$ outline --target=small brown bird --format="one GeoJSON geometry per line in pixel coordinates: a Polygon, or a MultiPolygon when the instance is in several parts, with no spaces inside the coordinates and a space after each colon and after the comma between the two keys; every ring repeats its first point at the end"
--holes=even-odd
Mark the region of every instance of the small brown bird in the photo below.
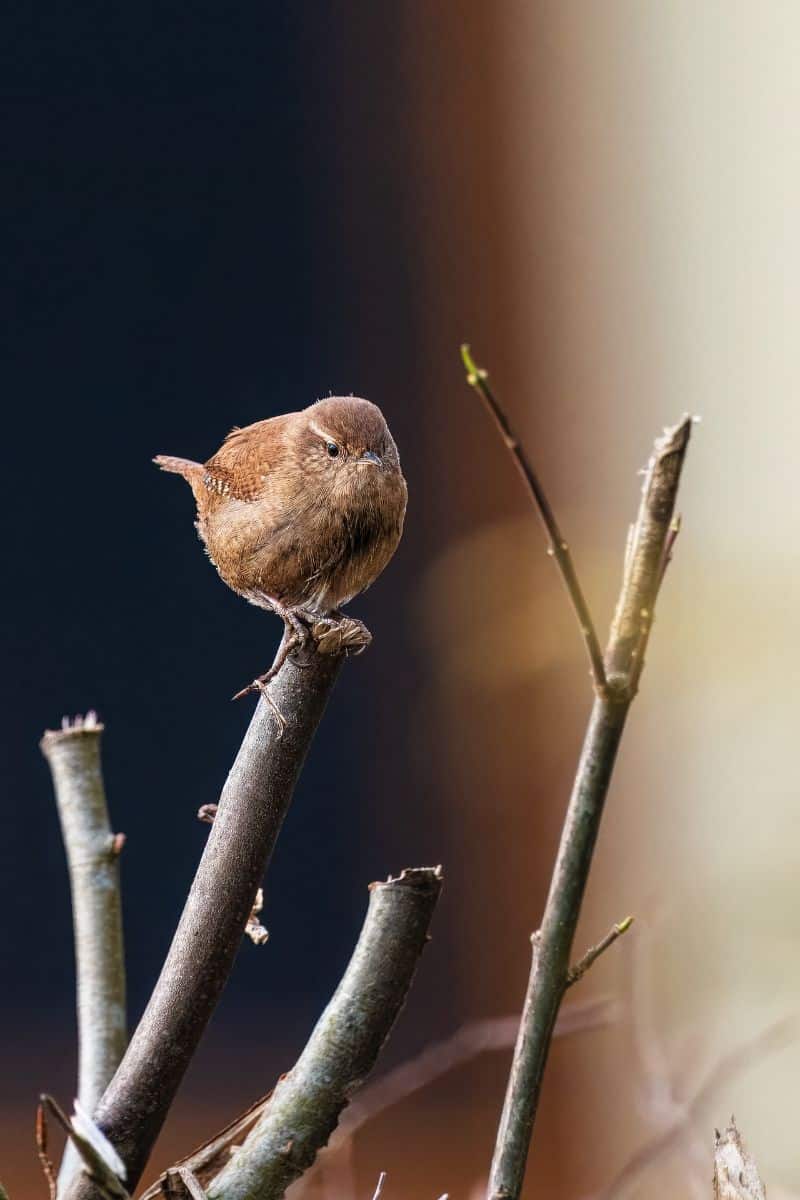
{"type": "Polygon", "coordinates": [[[232,430],[221,447],[205,464],[159,454],[154,460],[164,470],[182,475],[191,486],[197,505],[196,528],[219,575],[232,589],[254,604],[273,611],[284,620],[288,633],[271,669],[242,691],[263,690],[291,651],[308,638],[307,624],[327,615],[338,619],[340,607],[371,585],[393,556],[401,537],[408,493],[394,440],[378,406],[357,397],[329,397],[305,409],[232,430]]]}

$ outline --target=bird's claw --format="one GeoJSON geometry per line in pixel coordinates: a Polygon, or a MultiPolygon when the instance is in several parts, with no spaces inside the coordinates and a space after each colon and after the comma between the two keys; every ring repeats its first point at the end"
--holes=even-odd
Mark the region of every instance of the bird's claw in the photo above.
{"type": "Polygon", "coordinates": [[[278,723],[278,737],[282,735],[288,723],[269,693],[269,685],[290,655],[297,666],[305,666],[303,651],[311,640],[320,654],[354,656],[362,653],[372,641],[372,636],[364,623],[358,619],[335,614],[323,617],[288,609],[283,615],[287,625],[287,633],[270,670],[250,683],[233,696],[234,701],[254,692],[259,692],[273,711],[278,723]]]}
{"type": "Polygon", "coordinates": [[[287,726],[287,721],[283,714],[271,696],[268,689],[268,682],[263,682],[260,678],[254,681],[255,686],[271,709],[276,719],[278,726],[277,738],[281,738],[287,726]]]}
{"type": "Polygon", "coordinates": [[[372,641],[372,636],[364,623],[356,618],[335,616],[316,619],[310,626],[310,632],[319,652],[323,654],[342,654],[353,656],[363,653],[372,641]]]}

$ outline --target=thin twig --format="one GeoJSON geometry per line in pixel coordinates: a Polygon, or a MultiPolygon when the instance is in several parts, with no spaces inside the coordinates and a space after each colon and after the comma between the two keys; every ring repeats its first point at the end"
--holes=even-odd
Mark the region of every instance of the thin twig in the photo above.
{"type": "MultiPolygon", "coordinates": [[[[65,718],[60,730],[46,732],[39,745],[51,771],[70,877],[76,965],[79,1047],[78,1098],[88,1112],[94,1109],[123,1057],[126,1040],[126,990],[119,876],[119,854],[125,838],[111,831],[102,774],[100,746],[103,727],[92,712],[71,722],[65,718]]],[[[58,1177],[61,1191],[81,1165],[73,1145],[68,1142],[58,1177]]]]}
{"type": "Polygon", "coordinates": [[[568,983],[570,954],[609,784],[629,708],[636,693],[644,648],[652,621],[663,557],[692,422],[687,418],[658,439],[645,473],[642,499],[628,550],[622,586],[606,653],[607,692],[595,699],[563,828],[541,928],[533,940],[533,959],[522,1019],[496,1142],[489,1183],[491,1200],[516,1200],[520,1195],[541,1086],[557,1013],[568,983]]]}
{"type": "Polygon", "coordinates": [[[309,1167],[335,1127],[348,1098],[372,1068],[404,1002],[428,936],[428,929],[441,888],[441,868],[406,870],[397,878],[372,885],[366,920],[346,972],[294,1068],[279,1081],[260,1119],[224,1168],[206,1188],[210,1200],[280,1200],[288,1186],[309,1167]]]}
{"type": "Polygon", "coordinates": [[[35,1138],[38,1156],[48,1187],[51,1200],[55,1200],[57,1192],[57,1181],[52,1161],[49,1156],[48,1147],[48,1128],[43,1104],[40,1102],[36,1109],[35,1132],[35,1138]]]}
{"type": "Polygon", "coordinates": [[[476,390],[497,427],[518,471],[526,484],[545,529],[549,544],[549,552],[557,564],[577,618],[590,661],[591,673],[597,695],[604,695],[606,690],[606,676],[604,660],[598,636],[572,560],[568,544],[564,537],[531,461],[512,429],[508,418],[488,382],[488,372],[475,364],[468,345],[464,343],[461,347],[462,360],[467,373],[467,382],[476,390]]]}
{"type": "Polygon", "coordinates": [[[61,1127],[76,1150],[86,1173],[78,1177],[91,1181],[99,1196],[106,1200],[130,1200],[129,1194],[122,1181],[124,1177],[124,1166],[102,1133],[85,1114],[78,1115],[79,1102],[76,1103],[76,1115],[70,1120],[51,1096],[44,1094],[40,1097],[41,1121],[45,1129],[44,1112],[49,1112],[61,1127]]]}
{"type": "Polygon", "coordinates": [[[386,1171],[382,1171],[379,1176],[376,1187],[374,1191],[372,1200],[379,1200],[382,1194],[387,1175],[386,1171]]]}
{"type": "Polygon", "coordinates": [[[269,932],[262,924],[259,917],[264,905],[263,890],[258,888],[251,912],[245,927],[245,935],[256,945],[264,945],[269,938],[269,932]]]}
{"type": "Polygon", "coordinates": [[[582,958],[568,971],[566,986],[569,987],[579,981],[590,968],[599,956],[603,954],[611,945],[631,927],[634,918],[630,916],[613,926],[603,939],[595,945],[589,948],[582,958]]]}
{"type": "Polygon", "coordinates": [[[181,1172],[189,1172],[201,1186],[213,1179],[228,1161],[233,1150],[240,1145],[262,1115],[271,1096],[271,1092],[257,1100],[225,1127],[176,1164],[170,1167],[140,1196],[138,1200],[162,1200],[166,1197],[172,1197],[176,1190],[175,1178],[182,1179],[181,1172]]]}
{"type": "MultiPolygon", "coordinates": [[[[288,660],[269,688],[287,723],[282,735],[269,704],[261,698],[223,789],[218,810],[176,933],[152,996],[120,1066],[94,1116],[125,1162],[131,1189],[135,1188],[181,1081],[230,974],[264,872],[289,807],[299,773],[344,658],[311,651],[302,665],[288,660]]],[[[63,1200],[96,1200],[97,1193],[85,1179],[77,1177],[63,1200]]]]}
{"type": "Polygon", "coordinates": [[[188,1167],[178,1167],[175,1172],[183,1184],[189,1196],[194,1200],[207,1200],[206,1194],[193,1172],[188,1167]]]}

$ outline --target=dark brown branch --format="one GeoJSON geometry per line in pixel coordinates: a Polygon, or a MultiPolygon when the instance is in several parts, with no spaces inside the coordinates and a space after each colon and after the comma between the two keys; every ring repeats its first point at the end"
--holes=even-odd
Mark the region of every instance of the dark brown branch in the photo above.
{"type": "Polygon", "coordinates": [[[544,526],[549,544],[549,552],[558,566],[579,624],[589,658],[592,677],[598,696],[606,692],[606,672],[599,639],[572,560],[568,544],[561,531],[551,506],[528,455],[512,430],[509,420],[488,382],[488,372],[477,366],[472,357],[469,346],[465,344],[461,346],[462,361],[467,372],[467,381],[478,393],[496,425],[520,475],[525,483],[544,526]]]}
{"type": "Polygon", "coordinates": [[[352,1092],[370,1072],[404,1002],[426,941],[442,878],[440,867],[404,871],[399,878],[371,885],[368,912],[356,947],[345,974],[293,1070],[279,1081],[261,1117],[227,1165],[206,1188],[210,1200],[281,1200],[287,1187],[313,1163],[319,1149],[326,1144],[352,1092]]]}
{"type": "MultiPolygon", "coordinates": [[[[272,697],[287,722],[282,732],[267,701],[260,700],[223,789],[217,813],[174,939],[149,1003],[116,1074],[96,1110],[95,1121],[116,1148],[126,1165],[129,1187],[134,1190],[176,1092],[230,974],[257,891],[291,801],[297,777],[339,671],[343,657],[312,652],[302,666],[289,659],[271,686],[272,697]]],[[[96,1200],[97,1192],[86,1178],[78,1178],[65,1194],[64,1200],[96,1200]]]]}
{"type": "Polygon", "coordinates": [[[490,1200],[516,1200],[520,1195],[543,1076],[558,1010],[569,980],[569,958],[614,764],[630,705],[636,693],[668,541],[678,485],[691,430],[691,421],[688,417],[657,440],[646,471],[638,517],[628,544],[623,581],[606,653],[607,692],[595,698],[562,833],[541,928],[533,939],[533,959],[520,1029],[496,1142],[489,1183],[490,1200]]]}

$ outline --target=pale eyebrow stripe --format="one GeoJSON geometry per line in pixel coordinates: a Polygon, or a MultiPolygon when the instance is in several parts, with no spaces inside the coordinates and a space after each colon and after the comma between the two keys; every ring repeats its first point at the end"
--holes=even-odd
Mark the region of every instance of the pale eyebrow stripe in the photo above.
{"type": "Polygon", "coordinates": [[[316,434],[324,440],[328,440],[333,442],[337,442],[337,439],[327,432],[316,425],[313,421],[309,421],[309,428],[316,434]]]}

